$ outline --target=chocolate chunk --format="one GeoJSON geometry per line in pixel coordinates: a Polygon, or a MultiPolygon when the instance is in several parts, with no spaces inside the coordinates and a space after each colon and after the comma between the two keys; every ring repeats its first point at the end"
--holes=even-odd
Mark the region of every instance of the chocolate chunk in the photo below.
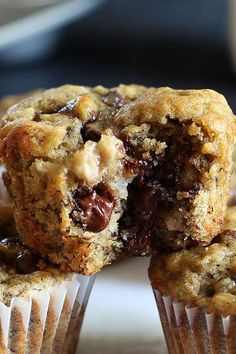
{"type": "Polygon", "coordinates": [[[89,140],[92,141],[97,142],[100,140],[101,136],[101,129],[98,128],[100,127],[96,125],[96,122],[87,122],[83,127],[81,131],[82,136],[84,141],[85,142],[89,140]]]}
{"type": "Polygon", "coordinates": [[[125,248],[129,254],[136,256],[149,256],[151,253],[151,235],[147,232],[146,234],[144,228],[144,232],[139,234],[139,233],[133,234],[135,235],[130,237],[125,241],[124,242],[125,248]]]}
{"type": "Polygon", "coordinates": [[[140,175],[142,174],[143,166],[145,165],[145,161],[140,160],[131,158],[127,158],[124,162],[125,172],[127,177],[137,175],[139,174],[140,175]]]}
{"type": "Polygon", "coordinates": [[[93,232],[97,233],[105,229],[108,224],[110,220],[111,214],[114,207],[114,201],[111,197],[101,193],[94,190],[90,193],[79,199],[76,203],[78,207],[78,211],[80,211],[80,221],[84,229],[93,232]]]}
{"type": "MultiPolygon", "coordinates": [[[[161,237],[165,231],[168,232],[167,228],[160,214],[160,211],[172,207],[176,202],[176,194],[179,189],[182,190],[182,177],[183,173],[178,165],[186,156],[179,157],[171,165],[171,161],[165,164],[164,154],[150,161],[145,161],[132,157],[126,162],[127,175],[131,170],[131,173],[137,173],[138,176],[134,179],[128,188],[129,189],[127,205],[127,209],[123,217],[120,222],[120,229],[128,230],[129,237],[124,242],[130,253],[134,255],[147,255],[151,252],[151,247],[157,247],[157,240],[159,243],[158,248],[165,238],[171,239],[168,237],[161,237]]],[[[184,234],[171,233],[173,247],[178,249],[184,238],[184,234]]],[[[189,201],[193,196],[200,187],[200,183],[191,184],[191,189],[186,191],[189,201]]],[[[129,153],[133,156],[139,156],[129,148],[129,153]]],[[[189,240],[186,244],[192,244],[189,240]]]]}
{"type": "Polygon", "coordinates": [[[19,240],[16,239],[18,238],[6,238],[0,241],[0,259],[4,262],[8,264],[10,266],[16,267],[17,271],[20,273],[29,274],[37,270],[38,257],[25,248],[24,246],[20,244],[19,240]]]}
{"type": "Polygon", "coordinates": [[[236,239],[236,232],[235,230],[231,230],[227,229],[223,231],[213,238],[212,243],[221,243],[223,240],[225,236],[229,236],[233,238],[234,239],[236,239]]]}
{"type": "Polygon", "coordinates": [[[200,245],[200,243],[195,240],[191,239],[191,237],[186,237],[186,235],[182,232],[174,230],[168,230],[163,224],[163,229],[160,224],[160,227],[154,228],[154,233],[152,246],[155,249],[161,250],[163,252],[169,252],[178,251],[184,248],[188,248],[195,247],[200,245]]]}
{"type": "Polygon", "coordinates": [[[5,238],[0,241],[0,258],[4,260],[3,261],[9,264],[9,265],[13,265],[15,261],[15,260],[21,251],[22,252],[24,249],[22,245],[21,245],[17,239],[11,238],[5,238]]]}
{"type": "Polygon", "coordinates": [[[40,122],[41,121],[41,117],[39,112],[36,112],[34,116],[33,121],[38,122],[40,122]]]}
{"type": "Polygon", "coordinates": [[[28,250],[23,251],[25,252],[20,253],[17,257],[15,261],[15,265],[19,272],[20,272],[24,274],[29,274],[34,272],[37,271],[38,267],[37,269],[38,258],[28,250]]]}
{"type": "Polygon", "coordinates": [[[130,141],[129,137],[121,135],[119,138],[122,140],[125,148],[125,150],[128,156],[138,160],[142,160],[142,151],[141,151],[136,147],[138,146],[133,146],[130,141]]]}
{"type": "Polygon", "coordinates": [[[206,286],[205,284],[200,288],[199,293],[199,295],[206,297],[209,297],[210,298],[214,296],[215,292],[214,287],[213,289],[213,285],[206,286]]]}
{"type": "Polygon", "coordinates": [[[157,141],[165,141],[166,145],[165,150],[158,154],[151,151],[144,160],[142,144],[142,137],[135,140],[135,144],[128,136],[121,135],[120,139],[123,141],[127,156],[125,163],[125,171],[127,176],[138,175],[133,180],[128,187],[128,198],[125,210],[123,215],[119,222],[119,226],[121,233],[126,235],[124,243],[131,254],[141,255],[148,254],[150,248],[167,248],[170,243],[173,249],[179,249],[183,247],[191,247],[193,244],[191,237],[186,237],[183,232],[173,231],[169,231],[165,221],[165,217],[166,211],[180,208],[184,202],[187,210],[190,206],[193,199],[196,194],[202,187],[200,179],[200,171],[191,163],[191,156],[193,155],[194,147],[188,134],[185,134],[181,125],[173,120],[164,130],[150,132],[157,141]],[[176,136],[181,137],[181,139],[176,139],[176,136]]]}
{"type": "Polygon", "coordinates": [[[165,188],[156,181],[148,182],[144,180],[141,184],[139,178],[137,178],[135,184],[130,186],[129,191],[129,205],[126,214],[130,216],[123,220],[123,224],[121,228],[129,229],[130,236],[125,242],[126,247],[131,255],[149,255],[151,252],[151,247],[153,242],[154,230],[158,228],[159,229],[165,227],[162,219],[159,214],[160,203],[163,207],[173,202],[172,196],[167,192],[165,188]]]}

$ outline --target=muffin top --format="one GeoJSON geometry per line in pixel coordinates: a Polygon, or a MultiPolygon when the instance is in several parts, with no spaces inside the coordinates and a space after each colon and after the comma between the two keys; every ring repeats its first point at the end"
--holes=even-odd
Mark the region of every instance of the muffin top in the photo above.
{"type": "MultiPolygon", "coordinates": [[[[194,247],[175,252],[161,253],[157,253],[153,255],[149,269],[149,274],[153,287],[159,290],[162,294],[170,295],[178,301],[183,301],[191,306],[204,305],[208,312],[219,311],[226,316],[236,312],[236,231],[232,230],[226,229],[214,238],[212,242],[209,246],[201,247],[194,247]]],[[[235,216],[232,214],[235,209],[229,208],[228,212],[227,227],[235,226],[235,216]]]]}

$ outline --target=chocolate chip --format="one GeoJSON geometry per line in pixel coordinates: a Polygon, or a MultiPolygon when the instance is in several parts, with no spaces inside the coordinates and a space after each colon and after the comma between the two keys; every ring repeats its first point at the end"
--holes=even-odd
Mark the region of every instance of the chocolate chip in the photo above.
{"type": "Polygon", "coordinates": [[[0,241],[0,259],[2,259],[2,260],[10,265],[13,265],[15,260],[19,254],[21,252],[24,250],[23,246],[19,243],[17,239],[11,238],[5,238],[0,241]]]}
{"type": "Polygon", "coordinates": [[[18,270],[20,272],[24,274],[29,274],[34,272],[37,271],[38,267],[37,269],[38,258],[33,254],[29,251],[27,250],[19,254],[15,261],[15,266],[18,270]]]}
{"type": "Polygon", "coordinates": [[[42,121],[41,120],[41,116],[39,112],[36,112],[33,118],[33,121],[38,122],[42,121]]]}
{"type": "Polygon", "coordinates": [[[141,160],[130,158],[126,158],[126,160],[124,162],[125,173],[127,177],[137,175],[141,175],[141,172],[145,163],[146,162],[141,160]]]}
{"type": "Polygon", "coordinates": [[[190,203],[195,194],[201,187],[201,183],[196,180],[199,175],[197,171],[193,170],[195,179],[191,180],[185,177],[189,167],[188,162],[192,152],[191,142],[184,137],[182,141],[176,141],[175,136],[167,136],[161,137],[155,137],[162,142],[163,138],[167,143],[167,147],[161,155],[151,154],[149,160],[143,161],[141,151],[135,146],[133,146],[127,137],[123,137],[125,147],[128,157],[125,162],[125,166],[127,175],[134,173],[138,176],[132,181],[128,188],[128,198],[125,212],[119,223],[121,230],[126,230],[126,234],[131,236],[123,242],[128,243],[129,252],[133,254],[147,254],[150,246],[157,247],[163,244],[163,240],[168,239],[172,244],[175,249],[181,248],[184,243],[188,248],[193,244],[191,238],[185,241],[185,235],[181,232],[174,231],[169,232],[165,223],[161,216],[161,212],[166,209],[171,208],[177,203],[177,192],[182,192],[186,197],[186,202],[190,203]],[[163,234],[168,233],[168,235],[163,234]]]}
{"type": "Polygon", "coordinates": [[[84,141],[85,142],[89,140],[92,141],[97,142],[100,140],[101,136],[101,130],[96,124],[96,123],[91,122],[87,122],[83,127],[81,131],[82,136],[84,141]]]}
{"type": "Polygon", "coordinates": [[[168,230],[165,224],[164,223],[162,227],[161,224],[157,226],[159,227],[154,228],[154,232],[152,245],[154,249],[157,249],[162,251],[163,252],[169,252],[178,251],[184,248],[189,249],[187,248],[195,247],[200,245],[200,243],[195,240],[191,239],[191,237],[186,237],[186,235],[182,232],[174,230],[168,230]]]}
{"type": "Polygon", "coordinates": [[[203,285],[201,288],[200,286],[199,295],[206,297],[210,297],[209,298],[214,296],[215,292],[214,287],[213,289],[213,285],[208,285],[210,286],[203,285]]]}
{"type": "MultiPolygon", "coordinates": [[[[75,204],[79,212],[79,221],[82,225],[85,230],[97,233],[105,229],[108,224],[110,220],[111,214],[114,207],[114,201],[108,194],[99,192],[94,190],[92,192],[82,197],[80,197],[79,200],[75,200],[75,204]]],[[[74,198],[78,198],[78,194],[74,194],[74,198]]]]}
{"type": "Polygon", "coordinates": [[[128,237],[129,238],[125,241],[124,242],[125,248],[129,254],[136,256],[149,256],[151,253],[151,237],[149,233],[145,233],[145,231],[141,232],[143,233],[136,233],[134,236],[128,237]]]}
{"type": "Polygon", "coordinates": [[[6,238],[0,241],[0,259],[4,262],[11,266],[15,267],[19,273],[29,274],[37,270],[38,257],[25,248],[22,244],[21,245],[19,241],[16,237],[14,238],[6,238]]]}
{"type": "Polygon", "coordinates": [[[236,240],[236,232],[235,230],[231,230],[227,229],[223,231],[213,238],[212,243],[219,243],[223,242],[224,238],[228,236],[236,240]]]}

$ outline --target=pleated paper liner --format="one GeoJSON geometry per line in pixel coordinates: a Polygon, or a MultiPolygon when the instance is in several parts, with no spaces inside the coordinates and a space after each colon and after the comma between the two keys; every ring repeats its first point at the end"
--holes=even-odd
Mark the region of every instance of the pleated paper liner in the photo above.
{"type": "Polygon", "coordinates": [[[178,302],[172,299],[171,296],[163,296],[158,290],[154,289],[154,293],[167,345],[169,354],[236,354],[236,314],[225,317],[218,312],[208,314],[205,310],[203,306],[191,307],[182,302],[178,302]]]}
{"type": "Polygon", "coordinates": [[[82,323],[84,311],[91,291],[94,280],[94,276],[74,275],[71,280],[62,282],[61,285],[50,288],[46,291],[35,291],[28,301],[19,297],[13,298],[9,307],[0,301],[0,353],[3,354],[49,354],[53,353],[58,354],[74,354],[76,351],[80,328],[82,323]]]}

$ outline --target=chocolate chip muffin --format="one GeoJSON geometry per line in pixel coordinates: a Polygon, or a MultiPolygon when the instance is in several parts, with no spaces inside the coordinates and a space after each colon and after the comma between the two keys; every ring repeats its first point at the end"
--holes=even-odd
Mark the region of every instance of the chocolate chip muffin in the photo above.
{"type": "Polygon", "coordinates": [[[78,339],[80,327],[88,296],[90,292],[93,279],[88,277],[80,276],[73,273],[64,273],[50,265],[22,246],[17,236],[0,240],[0,337],[0,351],[2,354],[13,353],[19,354],[54,353],[75,353],[76,346],[78,339]],[[66,344],[64,339],[67,338],[66,344]]]}
{"type": "Polygon", "coordinates": [[[94,88],[67,85],[55,89],[51,89],[27,99],[10,109],[1,121],[0,138],[1,136],[0,153],[7,171],[4,181],[15,203],[15,219],[18,230],[25,244],[65,270],[76,271],[91,275],[113,260],[122,252],[137,255],[149,255],[152,247],[170,247],[177,249],[196,242],[207,243],[219,232],[224,216],[232,165],[231,158],[234,135],[234,116],[223,96],[211,90],[174,90],[170,88],[147,88],[136,85],[124,85],[111,89],[99,86],[94,88]]]}
{"type": "Polygon", "coordinates": [[[236,309],[236,233],[235,229],[236,211],[235,206],[228,209],[225,226],[226,229],[217,235],[208,246],[199,246],[174,252],[156,252],[152,257],[149,269],[149,275],[156,300],[168,348],[170,354],[207,354],[220,353],[229,354],[236,353],[236,325],[235,321],[236,309]]]}
{"type": "Polygon", "coordinates": [[[236,286],[235,282],[236,274],[236,231],[232,230],[225,230],[215,237],[209,246],[201,247],[195,247],[174,252],[157,254],[153,257],[150,269],[150,277],[154,288],[159,290],[162,294],[171,295],[175,300],[184,301],[191,306],[205,305],[209,313],[217,310],[227,316],[236,312],[236,286]]]}

